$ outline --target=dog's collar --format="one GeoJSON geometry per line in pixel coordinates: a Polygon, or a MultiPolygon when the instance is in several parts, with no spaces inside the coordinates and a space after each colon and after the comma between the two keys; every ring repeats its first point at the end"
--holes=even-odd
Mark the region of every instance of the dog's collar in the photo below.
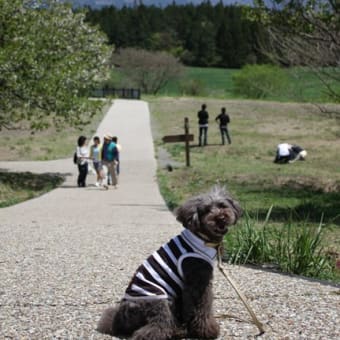
{"type": "Polygon", "coordinates": [[[222,242],[223,241],[219,242],[212,242],[206,237],[207,236],[199,232],[196,232],[197,236],[203,240],[205,245],[206,246],[208,247],[218,249],[222,242]]]}

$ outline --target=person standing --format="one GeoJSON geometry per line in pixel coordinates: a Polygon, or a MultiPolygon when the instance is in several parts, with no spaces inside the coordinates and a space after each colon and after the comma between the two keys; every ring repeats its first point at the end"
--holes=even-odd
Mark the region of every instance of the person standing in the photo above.
{"type": "Polygon", "coordinates": [[[118,182],[116,172],[116,159],[117,149],[116,144],[112,141],[112,137],[109,133],[104,136],[104,143],[102,149],[102,163],[107,167],[111,180],[111,185],[113,185],[116,189],[118,182]]]}
{"type": "Polygon", "coordinates": [[[116,173],[118,177],[120,173],[120,153],[122,148],[120,144],[118,144],[118,137],[116,136],[115,135],[112,139],[112,140],[116,145],[116,159],[115,157],[116,163],[116,173]]]}
{"type": "Polygon", "coordinates": [[[230,122],[230,118],[226,111],[225,107],[223,107],[221,108],[221,112],[215,119],[215,121],[219,121],[219,125],[221,136],[222,141],[222,145],[226,144],[225,143],[225,137],[226,135],[229,144],[231,144],[231,140],[228,129],[228,125],[230,122]]]}
{"type": "Polygon", "coordinates": [[[199,134],[199,146],[206,145],[207,145],[207,141],[208,125],[209,115],[206,109],[206,104],[202,104],[201,109],[198,113],[197,116],[198,116],[199,134]]]}
{"type": "MultiPolygon", "coordinates": [[[[97,178],[95,185],[98,187],[103,185],[103,181],[105,177],[102,164],[102,146],[100,142],[100,138],[96,135],[93,139],[93,145],[91,145],[90,150],[90,158],[92,159],[94,168],[96,172],[97,178]]],[[[103,186],[106,187],[106,185],[103,186]]]]}
{"type": "Polygon", "coordinates": [[[88,167],[89,151],[87,145],[87,138],[84,136],[80,136],[78,139],[76,152],[77,156],[77,160],[78,170],[79,172],[77,181],[78,187],[86,187],[86,179],[88,172],[88,167]]]}

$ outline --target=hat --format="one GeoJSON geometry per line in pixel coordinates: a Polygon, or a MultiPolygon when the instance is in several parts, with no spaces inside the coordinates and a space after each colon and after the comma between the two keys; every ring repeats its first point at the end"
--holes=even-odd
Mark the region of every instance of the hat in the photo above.
{"type": "Polygon", "coordinates": [[[104,136],[104,139],[111,140],[112,140],[112,135],[110,133],[106,133],[104,136]]]}

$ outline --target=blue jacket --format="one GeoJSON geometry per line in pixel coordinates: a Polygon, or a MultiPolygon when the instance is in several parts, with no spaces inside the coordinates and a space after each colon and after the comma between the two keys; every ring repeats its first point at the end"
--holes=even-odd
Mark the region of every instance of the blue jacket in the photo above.
{"type": "Polygon", "coordinates": [[[102,160],[111,162],[117,158],[117,155],[118,151],[115,143],[111,141],[110,143],[104,143],[102,149],[102,160]]]}

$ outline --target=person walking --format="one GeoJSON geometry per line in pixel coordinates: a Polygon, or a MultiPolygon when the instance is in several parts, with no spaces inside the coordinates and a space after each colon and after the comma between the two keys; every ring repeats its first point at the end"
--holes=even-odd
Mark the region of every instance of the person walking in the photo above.
{"type": "Polygon", "coordinates": [[[199,134],[199,146],[206,145],[207,145],[207,141],[208,125],[209,115],[206,109],[206,104],[202,104],[201,109],[198,113],[197,116],[198,116],[199,134]]]}
{"type": "Polygon", "coordinates": [[[88,167],[89,151],[87,145],[87,138],[84,136],[80,136],[78,139],[77,145],[78,145],[76,149],[77,159],[78,170],[79,172],[77,181],[78,187],[86,187],[86,179],[88,172],[88,167]]]}
{"type": "Polygon", "coordinates": [[[108,175],[110,175],[111,181],[111,185],[113,185],[116,189],[118,183],[116,171],[116,166],[117,148],[116,144],[112,141],[112,135],[107,133],[104,137],[104,143],[102,149],[102,163],[107,167],[108,171],[108,175]]]}
{"type": "Polygon", "coordinates": [[[222,141],[222,145],[226,144],[225,143],[225,137],[226,135],[229,144],[231,144],[231,140],[228,129],[228,125],[230,122],[230,118],[226,111],[225,107],[223,107],[221,108],[221,112],[215,119],[215,121],[219,121],[219,125],[221,136],[222,141]]]}

